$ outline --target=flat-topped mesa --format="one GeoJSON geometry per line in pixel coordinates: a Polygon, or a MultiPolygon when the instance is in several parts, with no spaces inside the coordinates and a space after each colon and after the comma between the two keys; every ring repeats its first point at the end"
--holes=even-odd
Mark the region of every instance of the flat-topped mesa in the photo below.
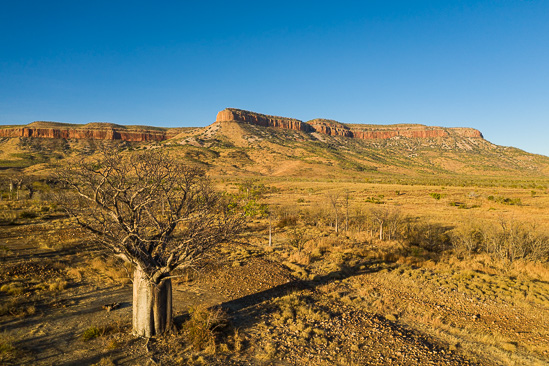
{"type": "Polygon", "coordinates": [[[282,117],[268,115],[232,108],[228,108],[221,111],[217,114],[216,122],[231,121],[243,122],[264,127],[270,127],[294,130],[308,132],[314,132],[314,129],[309,125],[297,119],[282,117]]]}
{"type": "Polygon", "coordinates": [[[439,138],[448,137],[451,135],[474,138],[483,138],[482,134],[478,130],[470,128],[452,128],[434,127],[416,124],[375,125],[367,124],[345,124],[334,120],[324,119],[315,119],[305,122],[295,119],[268,115],[232,108],[228,108],[219,112],[217,116],[216,122],[231,121],[242,122],[267,127],[271,127],[310,132],[315,132],[331,136],[340,137],[347,137],[367,140],[374,139],[387,139],[396,137],[415,138],[439,138]]]}
{"type": "Polygon", "coordinates": [[[29,137],[50,138],[73,139],[119,140],[136,142],[153,141],[163,141],[176,135],[177,131],[171,131],[167,129],[147,127],[129,126],[124,126],[107,123],[91,123],[83,125],[73,125],[64,123],[46,122],[34,122],[25,126],[17,126],[5,128],[0,128],[0,137],[29,137]]]}
{"type": "Polygon", "coordinates": [[[423,125],[399,124],[395,125],[351,125],[351,130],[355,138],[362,139],[387,139],[397,137],[397,136],[409,138],[429,138],[446,137],[450,135],[444,128],[438,127],[431,127],[423,125]]]}
{"type": "Polygon", "coordinates": [[[459,127],[457,128],[447,128],[451,131],[462,137],[479,138],[484,138],[482,134],[479,130],[472,128],[459,127]]]}
{"type": "Polygon", "coordinates": [[[482,138],[483,137],[480,131],[470,128],[453,128],[433,127],[416,124],[376,125],[344,124],[333,120],[317,119],[306,122],[314,128],[316,132],[332,136],[341,136],[367,140],[372,139],[387,139],[399,136],[409,138],[428,138],[447,137],[454,134],[464,137],[482,138]]]}
{"type": "Polygon", "coordinates": [[[361,139],[386,139],[395,137],[416,138],[433,138],[448,137],[453,134],[464,137],[483,138],[481,132],[475,129],[469,128],[451,128],[435,127],[416,124],[398,124],[394,125],[349,125],[354,137],[361,139]]]}
{"type": "Polygon", "coordinates": [[[355,137],[354,136],[353,132],[345,125],[339,122],[334,120],[322,119],[314,119],[307,122],[316,132],[332,136],[355,137]]]}

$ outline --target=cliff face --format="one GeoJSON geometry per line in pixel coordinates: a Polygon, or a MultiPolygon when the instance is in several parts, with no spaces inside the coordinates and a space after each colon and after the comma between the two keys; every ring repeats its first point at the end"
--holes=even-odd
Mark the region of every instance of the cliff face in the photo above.
{"type": "MultiPolygon", "coordinates": [[[[362,125],[344,124],[333,120],[317,119],[306,122],[291,118],[266,115],[232,108],[229,108],[218,112],[216,122],[231,121],[243,122],[255,125],[307,132],[315,132],[331,136],[364,139],[387,139],[399,136],[409,138],[435,138],[456,135],[471,138],[484,138],[478,130],[470,128],[452,128],[432,127],[420,125],[362,125]]],[[[138,126],[124,126],[107,123],[91,123],[84,125],[73,125],[64,123],[46,122],[34,122],[25,126],[16,126],[0,128],[0,137],[30,137],[76,139],[119,140],[141,142],[166,140],[176,136],[183,129],[173,129],[138,126]]]]}
{"type": "Polygon", "coordinates": [[[307,122],[316,132],[332,136],[355,137],[352,131],[346,126],[336,121],[330,120],[319,119],[315,119],[307,122]]]}
{"type": "Polygon", "coordinates": [[[449,130],[459,135],[464,137],[479,138],[483,138],[482,134],[479,130],[471,128],[449,128],[449,130]]]}
{"type": "Polygon", "coordinates": [[[432,127],[420,125],[392,125],[388,126],[376,125],[348,125],[332,120],[320,119],[316,119],[306,122],[294,119],[260,114],[253,112],[229,108],[218,113],[216,122],[229,121],[234,121],[243,122],[268,127],[272,127],[288,129],[309,132],[315,132],[331,136],[338,136],[369,140],[370,139],[387,139],[399,136],[409,138],[428,138],[447,137],[453,134],[465,137],[479,138],[483,137],[480,131],[470,128],[452,128],[432,127]]]}
{"type": "Polygon", "coordinates": [[[141,129],[136,129],[128,128],[111,124],[99,123],[92,123],[81,126],[72,126],[64,124],[60,124],[44,122],[36,122],[25,126],[6,128],[0,128],[0,137],[29,137],[52,138],[77,139],[118,140],[127,141],[163,141],[176,135],[177,131],[172,131],[165,129],[154,130],[145,128],[141,129]]]}
{"type": "Polygon", "coordinates": [[[271,127],[294,130],[308,132],[314,132],[314,129],[309,125],[299,120],[290,118],[280,117],[261,114],[232,108],[229,108],[221,111],[217,114],[216,122],[229,121],[235,121],[244,122],[265,127],[271,127]]]}
{"type": "Polygon", "coordinates": [[[352,129],[353,134],[355,138],[364,139],[385,139],[392,138],[398,136],[409,138],[426,138],[445,137],[449,135],[444,129],[440,128],[426,129],[428,128],[422,129],[418,128],[412,129],[385,129],[381,128],[380,130],[368,130],[352,129]]]}

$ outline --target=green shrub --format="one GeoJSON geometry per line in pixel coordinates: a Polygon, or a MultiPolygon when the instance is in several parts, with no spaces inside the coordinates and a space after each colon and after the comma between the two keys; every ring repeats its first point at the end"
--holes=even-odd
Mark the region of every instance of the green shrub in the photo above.
{"type": "Polygon", "coordinates": [[[508,205],[516,205],[521,206],[522,204],[521,199],[519,198],[514,198],[516,199],[510,198],[499,197],[495,200],[499,203],[505,204],[508,205]]]}
{"type": "Polygon", "coordinates": [[[381,197],[367,197],[365,200],[365,202],[369,203],[378,204],[384,204],[385,202],[380,199],[383,198],[383,195],[379,196],[381,197]]]}
{"type": "Polygon", "coordinates": [[[492,195],[491,195],[487,197],[488,200],[496,202],[501,204],[512,205],[517,205],[521,207],[522,203],[520,198],[513,198],[498,196],[496,197],[492,195]]]}
{"type": "Polygon", "coordinates": [[[82,339],[85,341],[88,341],[99,337],[105,334],[105,330],[106,329],[93,326],[85,330],[82,335],[82,339]]]}

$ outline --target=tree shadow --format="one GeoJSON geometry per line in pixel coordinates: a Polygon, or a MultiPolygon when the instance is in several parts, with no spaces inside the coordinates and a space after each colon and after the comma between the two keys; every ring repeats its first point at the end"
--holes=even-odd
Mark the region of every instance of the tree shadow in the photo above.
{"type": "Polygon", "coordinates": [[[131,290],[127,287],[112,286],[101,289],[90,289],[89,291],[68,297],[59,298],[52,304],[38,302],[34,302],[37,307],[37,314],[23,318],[15,317],[11,317],[0,321],[0,327],[6,327],[12,330],[23,328],[34,327],[41,324],[45,321],[53,323],[63,322],[68,323],[74,319],[84,319],[84,316],[91,314],[96,314],[97,319],[103,319],[108,316],[111,312],[117,315],[117,311],[132,307],[131,296],[131,290]],[[119,307],[108,312],[104,309],[102,305],[119,302],[119,307]],[[62,312],[58,309],[64,309],[62,312]]]}
{"type": "MultiPolygon", "coordinates": [[[[370,260],[366,261],[362,261],[355,265],[351,266],[345,266],[340,269],[310,280],[297,279],[259,292],[228,301],[213,307],[219,307],[227,312],[233,319],[237,323],[244,323],[247,325],[252,325],[259,320],[260,316],[265,313],[265,309],[264,305],[271,300],[282,297],[297,291],[306,290],[312,290],[337,280],[341,280],[360,275],[370,273],[374,273],[384,268],[381,264],[387,264],[387,262],[380,260],[370,260]]],[[[175,317],[175,324],[182,324],[188,317],[187,313],[175,317]]]]}
{"type": "Polygon", "coordinates": [[[19,341],[16,345],[22,352],[21,361],[25,364],[48,364],[63,365],[70,366],[97,364],[102,359],[111,359],[126,364],[142,364],[147,352],[141,351],[141,347],[137,351],[137,346],[141,346],[145,340],[136,337],[128,339],[126,346],[128,348],[132,348],[133,352],[128,352],[124,349],[105,350],[99,345],[104,341],[100,339],[90,340],[88,345],[81,339],[81,335],[76,333],[74,329],[69,329],[62,332],[58,332],[53,335],[49,333],[43,335],[31,336],[19,341]],[[82,355],[71,359],[65,355],[77,349],[82,355]],[[87,352],[83,351],[86,347],[90,350],[87,352]]]}
{"type": "Polygon", "coordinates": [[[5,262],[24,261],[37,261],[53,259],[57,261],[60,258],[80,254],[84,252],[88,254],[92,254],[101,253],[102,249],[100,246],[94,243],[84,241],[82,242],[58,249],[42,249],[38,246],[34,244],[26,244],[26,246],[15,248],[9,248],[12,252],[4,257],[5,262]]]}

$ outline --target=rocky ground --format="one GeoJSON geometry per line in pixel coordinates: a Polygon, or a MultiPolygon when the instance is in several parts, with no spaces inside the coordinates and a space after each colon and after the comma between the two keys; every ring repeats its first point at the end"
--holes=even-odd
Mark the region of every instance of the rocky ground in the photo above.
{"type": "MultiPolygon", "coordinates": [[[[44,246],[41,240],[52,235],[51,227],[1,226],[0,303],[3,307],[0,316],[0,364],[66,365],[99,364],[106,365],[163,364],[274,365],[477,365],[522,364],[542,365],[549,363],[549,314],[543,292],[546,285],[543,281],[528,283],[539,301],[508,301],[501,297],[475,294],[460,287],[456,275],[450,275],[440,266],[432,268],[405,265],[357,254],[348,266],[326,267],[327,258],[303,267],[289,262],[280,251],[244,243],[221,247],[216,256],[207,260],[202,271],[182,273],[182,278],[174,281],[174,305],[177,329],[167,336],[149,341],[131,336],[131,285],[124,274],[104,254],[100,248],[82,244],[66,247],[44,246]],[[186,334],[190,310],[201,307],[222,311],[224,322],[215,333],[215,341],[202,347],[193,347],[186,334]],[[118,303],[117,309],[106,311],[103,305],[118,303]]],[[[63,229],[64,236],[81,238],[81,232],[63,229]]]]}

